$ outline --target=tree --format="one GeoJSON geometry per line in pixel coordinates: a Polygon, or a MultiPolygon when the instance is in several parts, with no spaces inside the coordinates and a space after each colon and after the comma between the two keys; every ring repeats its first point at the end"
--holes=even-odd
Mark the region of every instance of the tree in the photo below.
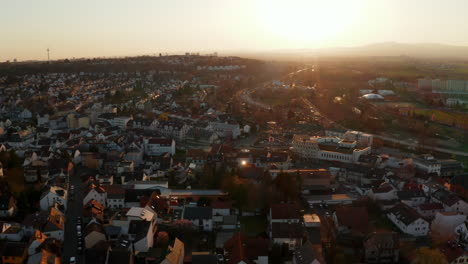
{"type": "Polygon", "coordinates": [[[283,172],[280,172],[279,174],[274,181],[274,185],[276,189],[277,190],[282,194],[284,202],[285,201],[293,201],[297,200],[299,194],[298,187],[295,177],[283,172]]]}
{"type": "Polygon", "coordinates": [[[204,188],[213,188],[213,187],[215,180],[215,172],[214,174],[215,168],[208,163],[204,166],[202,174],[200,178],[200,185],[204,188]]]}
{"type": "Polygon", "coordinates": [[[169,240],[169,236],[167,232],[163,231],[159,232],[158,233],[156,239],[156,244],[161,247],[163,247],[167,246],[169,240]]]}
{"type": "Polygon", "coordinates": [[[427,247],[422,247],[417,249],[415,253],[415,257],[413,263],[416,264],[444,264],[448,263],[445,257],[441,251],[437,249],[431,249],[427,247]]]}
{"type": "Polygon", "coordinates": [[[211,199],[207,197],[200,197],[197,202],[197,206],[204,206],[202,207],[210,206],[211,204],[211,199]]]}

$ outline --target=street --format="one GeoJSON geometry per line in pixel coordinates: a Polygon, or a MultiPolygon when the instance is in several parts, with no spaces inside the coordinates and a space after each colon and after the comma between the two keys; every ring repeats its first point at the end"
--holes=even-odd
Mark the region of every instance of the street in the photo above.
{"type": "MultiPolygon", "coordinates": [[[[76,222],[77,217],[79,216],[83,217],[83,210],[82,199],[83,187],[81,182],[79,170],[77,169],[73,176],[70,177],[70,184],[75,186],[74,195],[74,199],[68,202],[68,207],[65,216],[65,231],[63,247],[63,251],[62,257],[63,263],[69,263],[70,257],[76,256],[77,263],[85,263],[77,249],[77,245],[78,241],[77,239],[76,222]]],[[[84,233],[84,228],[81,232],[84,233]]],[[[84,243],[83,246],[84,249],[84,243]]]]}

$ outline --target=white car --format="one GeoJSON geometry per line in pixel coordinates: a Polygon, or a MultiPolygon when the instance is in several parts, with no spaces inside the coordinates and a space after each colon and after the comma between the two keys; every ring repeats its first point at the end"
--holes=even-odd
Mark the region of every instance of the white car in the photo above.
{"type": "Polygon", "coordinates": [[[76,257],[70,257],[69,263],[72,264],[76,264],[76,257]]]}

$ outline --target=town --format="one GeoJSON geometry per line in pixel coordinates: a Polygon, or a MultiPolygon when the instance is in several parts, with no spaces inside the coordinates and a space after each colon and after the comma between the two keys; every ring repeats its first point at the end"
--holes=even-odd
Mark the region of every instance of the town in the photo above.
{"type": "Polygon", "coordinates": [[[173,264],[191,263],[198,264],[292,263],[297,264],[342,263],[468,263],[468,171],[468,115],[466,111],[468,83],[458,71],[458,62],[401,58],[393,59],[323,59],[297,62],[271,61],[210,54],[188,53],[184,54],[112,58],[70,59],[41,62],[0,62],[0,263],[173,264]]]}

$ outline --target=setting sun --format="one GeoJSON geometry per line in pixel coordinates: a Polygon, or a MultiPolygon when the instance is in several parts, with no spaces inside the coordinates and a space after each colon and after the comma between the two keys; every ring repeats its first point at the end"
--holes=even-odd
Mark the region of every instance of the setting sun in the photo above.
{"type": "Polygon", "coordinates": [[[323,41],[333,37],[341,33],[350,28],[358,16],[359,11],[354,2],[348,1],[317,1],[313,0],[273,1],[264,0],[264,1],[257,2],[258,18],[265,29],[271,34],[281,38],[286,42],[292,42],[292,44],[303,44],[316,41],[323,41]]]}

